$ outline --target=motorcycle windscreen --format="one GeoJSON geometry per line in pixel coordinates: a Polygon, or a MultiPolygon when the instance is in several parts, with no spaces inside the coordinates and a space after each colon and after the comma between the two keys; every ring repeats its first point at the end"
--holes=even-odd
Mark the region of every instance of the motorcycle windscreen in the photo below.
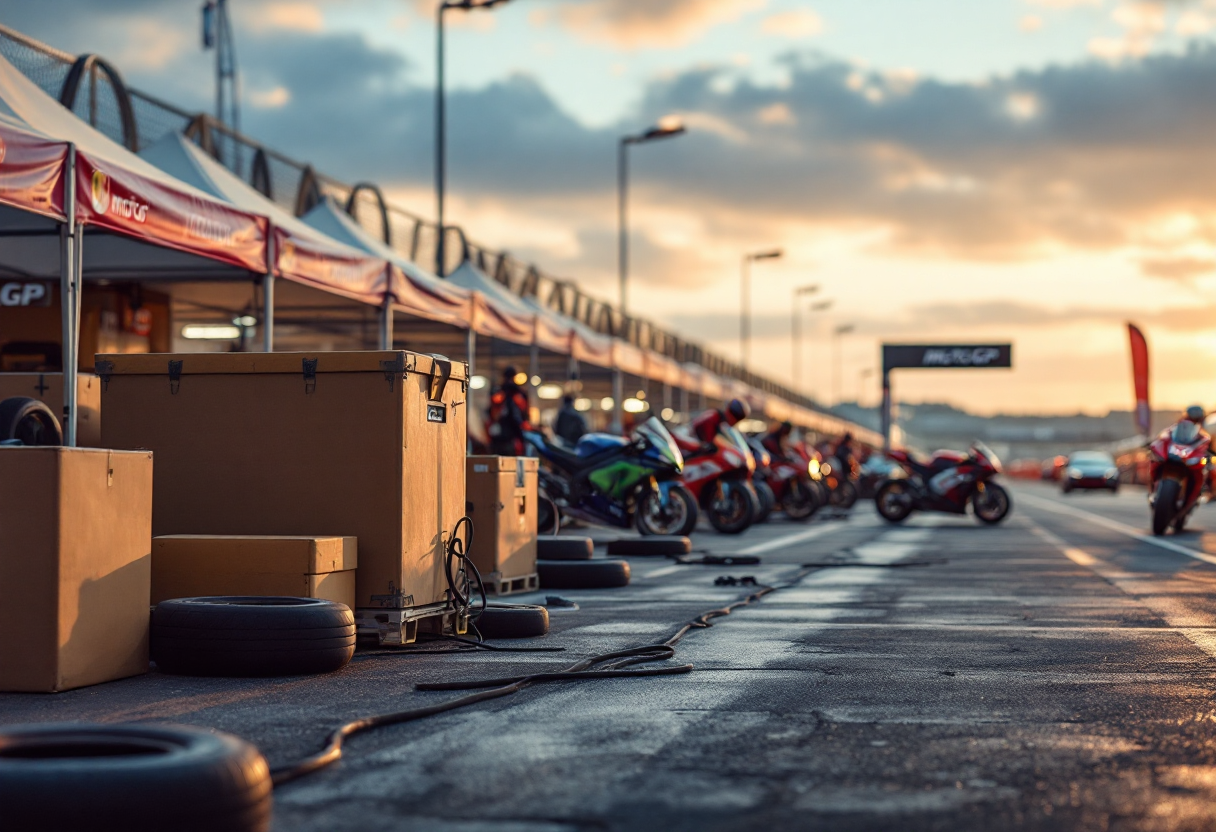
{"type": "Polygon", "coordinates": [[[650,417],[635,429],[635,435],[644,438],[648,443],[662,458],[675,467],[677,471],[682,471],[683,465],[683,457],[672,435],[661,421],[656,417],[650,417]]]}
{"type": "Polygon", "coordinates": [[[1176,444],[1187,445],[1194,444],[1199,438],[1200,430],[1199,425],[1194,422],[1188,421],[1181,421],[1171,429],[1171,439],[1176,444]]]}
{"type": "Polygon", "coordinates": [[[985,458],[997,472],[1001,472],[1001,464],[999,459],[995,453],[987,446],[982,442],[977,441],[973,444],[972,448],[975,453],[985,458]]]}
{"type": "Polygon", "coordinates": [[[755,458],[750,448],[739,430],[733,426],[722,423],[721,428],[723,433],[734,447],[743,457],[747,464],[748,472],[754,472],[755,468],[755,458]]]}

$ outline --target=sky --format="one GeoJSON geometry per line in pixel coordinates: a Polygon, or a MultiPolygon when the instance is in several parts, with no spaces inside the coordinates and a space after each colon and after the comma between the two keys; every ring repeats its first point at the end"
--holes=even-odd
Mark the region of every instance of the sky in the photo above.
{"type": "MultiPolygon", "coordinates": [[[[731,357],[739,355],[740,265],[745,253],[781,247],[783,258],[754,264],[752,368],[828,402],[838,398],[876,402],[878,351],[882,342],[1014,342],[1014,370],[905,372],[894,377],[896,396],[906,401],[944,401],[980,413],[1097,413],[1132,407],[1126,321],[1139,323],[1151,342],[1154,407],[1216,402],[1216,242],[1216,0],[513,0],[490,11],[448,12],[449,218],[479,242],[505,249],[606,299],[616,299],[616,151],[618,139],[676,113],[689,128],[686,136],[631,149],[631,309],[731,357]],[[803,320],[803,377],[793,379],[792,317],[803,320]],[[794,305],[796,287],[819,286],[794,305]],[[827,311],[808,311],[816,300],[833,302],[827,311]]],[[[434,0],[232,0],[247,133],[340,179],[376,181],[404,207],[433,217],[434,0]]],[[[120,69],[129,84],[189,108],[208,109],[214,97],[209,55],[200,51],[198,0],[0,0],[0,22],[68,51],[101,53],[120,69]]]]}

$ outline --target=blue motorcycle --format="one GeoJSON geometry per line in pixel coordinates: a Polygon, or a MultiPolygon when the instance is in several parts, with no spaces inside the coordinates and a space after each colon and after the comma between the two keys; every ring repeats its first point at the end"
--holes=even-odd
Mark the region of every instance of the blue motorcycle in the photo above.
{"type": "Polygon", "coordinates": [[[573,450],[548,440],[540,433],[526,431],[523,437],[543,462],[540,474],[541,491],[554,503],[561,514],[595,524],[623,528],[635,526],[642,535],[687,535],[695,528],[698,517],[697,501],[678,480],[683,467],[682,455],[670,433],[659,419],[652,417],[637,427],[628,439],[609,434],[589,434],[581,438],[573,450]]]}

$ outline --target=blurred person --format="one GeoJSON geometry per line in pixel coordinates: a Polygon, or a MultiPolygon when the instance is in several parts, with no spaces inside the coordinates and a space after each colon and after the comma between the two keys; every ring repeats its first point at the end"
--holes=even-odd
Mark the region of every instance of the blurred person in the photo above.
{"type": "Polygon", "coordinates": [[[519,456],[524,454],[523,432],[534,430],[529,422],[530,407],[527,393],[516,381],[517,371],[515,367],[509,366],[503,370],[499,388],[492,394],[488,415],[486,431],[490,439],[490,450],[495,455],[519,456]]]}
{"type": "Polygon", "coordinates": [[[792,450],[792,440],[793,424],[789,421],[784,421],[763,435],[761,441],[766,450],[775,456],[785,459],[789,457],[792,450]]]}
{"type": "Polygon", "coordinates": [[[587,426],[584,418],[575,407],[575,401],[573,396],[567,394],[562,397],[560,408],[553,423],[553,430],[555,435],[571,446],[575,446],[581,437],[587,433],[587,426]]]}
{"type": "Polygon", "coordinates": [[[693,418],[690,424],[693,434],[702,442],[706,444],[713,444],[723,423],[732,426],[745,419],[750,415],[750,407],[746,402],[739,399],[732,399],[724,405],[722,409],[714,409],[708,410],[693,418]]]}

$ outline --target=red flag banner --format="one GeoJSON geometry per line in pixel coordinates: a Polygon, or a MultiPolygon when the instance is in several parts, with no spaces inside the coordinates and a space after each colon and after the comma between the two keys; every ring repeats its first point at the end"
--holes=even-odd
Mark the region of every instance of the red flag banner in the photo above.
{"type": "Polygon", "coordinates": [[[1150,432],[1151,412],[1149,402],[1149,368],[1148,347],[1145,337],[1138,327],[1129,322],[1128,327],[1130,341],[1134,387],[1136,403],[1135,412],[1136,423],[1140,433],[1147,436],[1150,432]]]}

